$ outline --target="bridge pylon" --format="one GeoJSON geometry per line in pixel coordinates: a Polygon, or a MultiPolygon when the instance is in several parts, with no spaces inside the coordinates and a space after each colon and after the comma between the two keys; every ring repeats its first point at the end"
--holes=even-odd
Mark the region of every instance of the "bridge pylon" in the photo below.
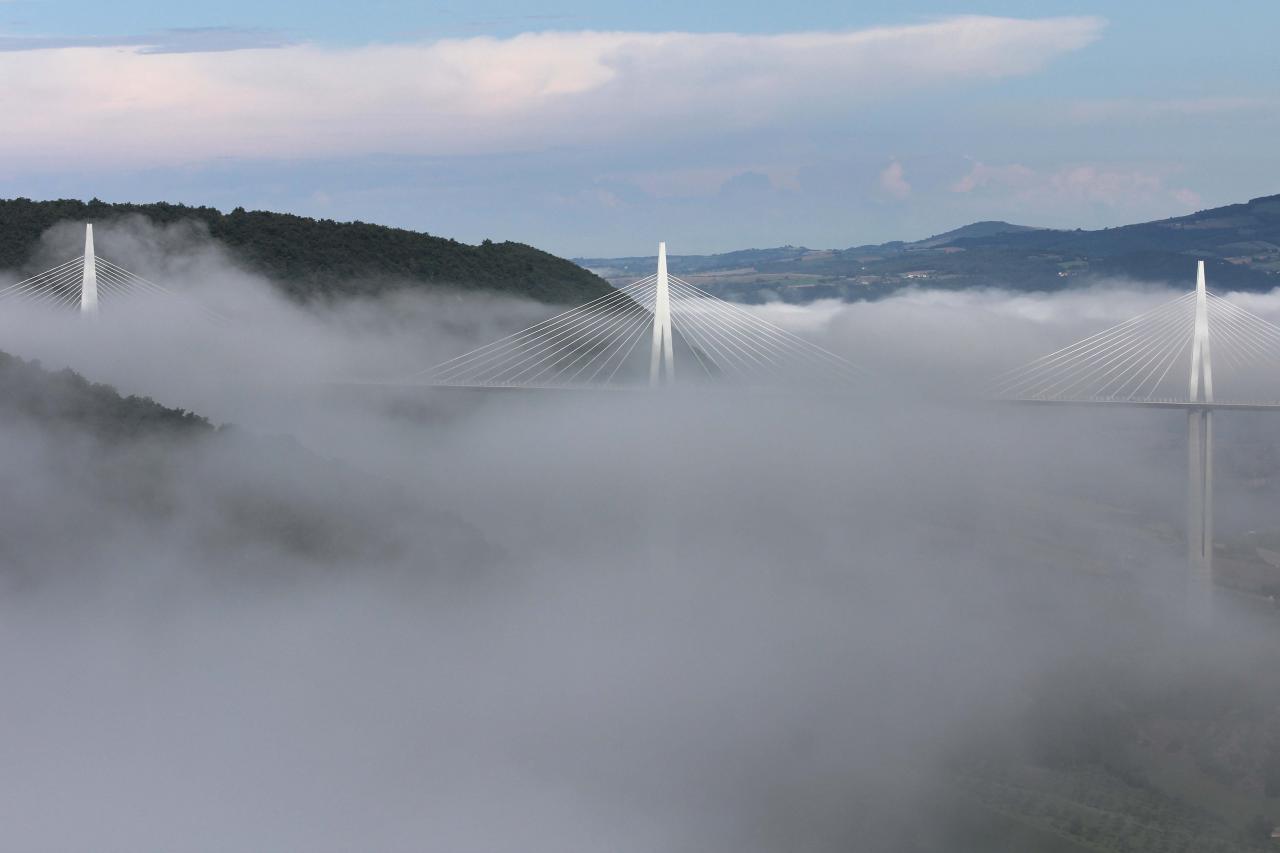
{"type": "Polygon", "coordinates": [[[86,224],[86,231],[83,266],[80,294],[80,313],[85,316],[96,317],[98,313],[98,285],[96,261],[94,247],[93,224],[86,224]]]}
{"type": "Polygon", "coordinates": [[[566,388],[651,387],[674,383],[675,329],[681,337],[682,377],[749,386],[835,383],[844,386],[867,379],[867,371],[742,307],[729,303],[669,272],[666,244],[659,242],[657,272],[485,345],[402,379],[406,384],[475,388],[566,388]],[[644,385],[644,338],[650,338],[648,384],[644,385]]]}
{"type": "MultiPolygon", "coordinates": [[[[1188,409],[1188,596],[1190,611],[1193,618],[1206,623],[1212,620],[1213,565],[1213,468],[1212,407],[1208,406],[1188,409]]],[[[1195,314],[1189,384],[1189,400],[1193,403],[1213,404],[1214,400],[1205,269],[1204,261],[1198,261],[1195,299],[1195,314]]]]}
{"type": "Polygon", "coordinates": [[[653,310],[653,323],[649,381],[651,388],[663,383],[670,384],[674,381],[674,365],[670,300],[670,291],[665,242],[659,242],[655,298],[653,310]]]}

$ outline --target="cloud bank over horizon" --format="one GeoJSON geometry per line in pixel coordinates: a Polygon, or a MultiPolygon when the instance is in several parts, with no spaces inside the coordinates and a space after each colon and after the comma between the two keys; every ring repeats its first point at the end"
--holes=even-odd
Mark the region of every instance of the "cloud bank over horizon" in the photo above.
{"type": "Polygon", "coordinates": [[[146,45],[44,47],[0,52],[0,73],[8,82],[0,97],[10,130],[0,142],[7,169],[53,169],[96,164],[107,168],[176,165],[218,158],[304,158],[380,154],[448,155],[514,152],[566,144],[624,142],[640,131],[663,138],[758,127],[791,121],[821,121],[824,114],[918,90],[1027,74],[1098,39],[1104,23],[1097,17],[1068,17],[1037,20],[968,16],[910,25],[853,31],[758,35],[727,33],[556,32],[336,48],[316,44],[159,52],[146,45]]]}
{"type": "MultiPolygon", "coordinates": [[[[1273,163],[1262,141],[1280,131],[1280,111],[1248,46],[1259,29],[1233,23],[1235,49],[1203,45],[1200,65],[1217,69],[1211,80],[1187,65],[1171,33],[1153,39],[1149,21],[1120,8],[1101,16],[947,15],[909,3],[892,9],[807,9],[785,17],[742,8],[659,9],[662,31],[629,8],[593,7],[589,14],[547,17],[507,8],[462,27],[451,12],[416,9],[408,17],[373,8],[359,28],[293,27],[288,13],[228,6],[228,22],[154,11],[120,18],[121,35],[95,14],[28,25],[0,22],[0,70],[7,131],[0,140],[0,196],[180,202],[382,223],[478,242],[511,239],[570,257],[627,257],[662,239],[690,254],[787,244],[830,248],[926,237],[975,221],[998,219],[1042,227],[1097,228],[1170,217],[1275,192],[1273,163]]],[[[1185,14],[1161,19],[1169,27],[1192,28],[1185,14]]]]}

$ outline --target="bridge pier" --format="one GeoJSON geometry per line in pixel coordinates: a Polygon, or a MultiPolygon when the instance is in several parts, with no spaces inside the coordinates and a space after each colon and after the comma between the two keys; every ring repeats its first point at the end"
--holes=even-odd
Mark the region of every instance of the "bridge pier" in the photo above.
{"type": "MultiPolygon", "coordinates": [[[[1188,519],[1188,602],[1190,615],[1195,620],[1206,624],[1212,621],[1213,564],[1212,410],[1207,407],[1188,411],[1189,460],[1188,519]]],[[[1189,384],[1189,400],[1193,403],[1212,403],[1214,398],[1204,261],[1198,261],[1195,314],[1189,384]]]]}
{"type": "Polygon", "coordinates": [[[1213,470],[1212,411],[1205,408],[1188,412],[1188,552],[1188,602],[1190,615],[1196,621],[1207,624],[1213,620],[1213,470]]]}

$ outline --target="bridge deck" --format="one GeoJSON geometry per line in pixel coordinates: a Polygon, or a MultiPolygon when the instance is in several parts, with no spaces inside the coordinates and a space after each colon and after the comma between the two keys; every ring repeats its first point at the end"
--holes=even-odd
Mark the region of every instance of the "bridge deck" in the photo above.
{"type": "Polygon", "coordinates": [[[1088,399],[996,398],[994,402],[1023,405],[1094,407],[1121,407],[1196,410],[1221,410],[1264,411],[1280,409],[1280,402],[1252,401],[1198,402],[1184,400],[1137,400],[1106,398],[1088,399]]]}

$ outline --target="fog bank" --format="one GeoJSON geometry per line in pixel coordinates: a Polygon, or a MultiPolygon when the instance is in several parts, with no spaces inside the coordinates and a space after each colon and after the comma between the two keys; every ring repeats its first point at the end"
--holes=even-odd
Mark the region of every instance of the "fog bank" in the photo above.
{"type": "MultiPolygon", "coordinates": [[[[293,306],[197,237],[135,226],[99,237],[130,247],[119,263],[153,277],[167,270],[234,322],[212,327],[160,306],[103,315],[98,323],[5,313],[3,349],[241,426],[236,434],[112,443],[20,422],[0,424],[0,533],[8,576],[0,602],[0,677],[6,686],[0,818],[15,848],[195,851],[964,850],[955,779],[992,756],[1103,746],[1078,732],[1116,694],[1149,702],[1233,682],[1269,659],[1273,626],[1249,602],[1227,601],[1214,632],[1202,634],[1185,622],[1182,541],[1185,440],[1177,413],[1020,410],[986,407],[968,396],[993,374],[1159,303],[1170,293],[1115,285],[1051,295],[913,292],[878,303],[756,310],[889,379],[873,394],[814,396],[763,393],[471,394],[443,389],[391,392],[333,387],[336,379],[406,375],[519,327],[545,307],[440,293],[325,306],[293,306]]],[[[1220,513],[1231,536],[1265,520],[1277,483],[1254,453],[1280,430],[1257,419],[1225,428],[1220,513]]],[[[1280,302],[1257,296],[1249,308],[1274,318],[1280,302]]]]}

